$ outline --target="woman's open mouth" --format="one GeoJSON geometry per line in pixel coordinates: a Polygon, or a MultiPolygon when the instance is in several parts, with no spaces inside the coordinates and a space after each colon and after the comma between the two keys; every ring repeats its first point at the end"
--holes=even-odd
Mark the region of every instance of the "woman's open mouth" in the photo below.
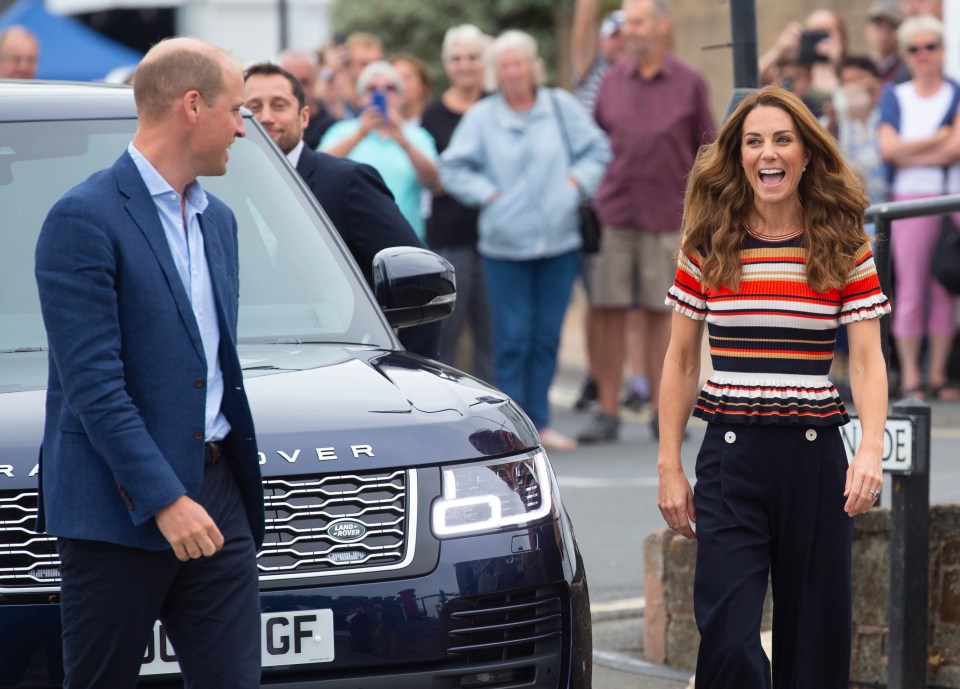
{"type": "Polygon", "coordinates": [[[766,168],[760,170],[759,176],[762,184],[765,186],[771,187],[776,186],[784,180],[785,176],[785,170],[778,168],[766,168]]]}

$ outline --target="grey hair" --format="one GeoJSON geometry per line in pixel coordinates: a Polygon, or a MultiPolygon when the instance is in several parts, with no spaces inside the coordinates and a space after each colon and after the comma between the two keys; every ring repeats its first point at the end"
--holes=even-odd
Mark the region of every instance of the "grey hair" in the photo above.
{"type": "Polygon", "coordinates": [[[543,60],[539,57],[536,38],[520,30],[510,29],[499,35],[491,44],[485,54],[485,65],[486,69],[485,84],[487,91],[499,90],[496,73],[498,60],[506,50],[517,50],[529,60],[534,80],[534,85],[538,87],[544,84],[545,78],[545,69],[543,60]]]}
{"type": "Polygon", "coordinates": [[[908,46],[910,42],[916,35],[926,33],[936,33],[943,40],[943,23],[937,18],[932,15],[917,15],[906,18],[897,30],[897,39],[901,48],[905,50],[908,46]]]}
{"type": "Polygon", "coordinates": [[[444,63],[447,62],[455,45],[467,46],[476,49],[482,54],[488,48],[493,38],[483,33],[477,26],[470,24],[464,24],[449,28],[446,32],[443,39],[441,56],[444,63]]]}
{"type": "Polygon", "coordinates": [[[396,88],[399,94],[403,93],[404,87],[402,78],[398,70],[387,61],[381,60],[370,63],[367,67],[365,67],[358,77],[356,86],[358,93],[362,93],[366,91],[367,84],[373,77],[382,75],[388,77],[396,88]]]}
{"type": "Polygon", "coordinates": [[[316,51],[300,49],[285,49],[277,57],[275,63],[282,65],[288,60],[293,59],[305,59],[316,68],[320,66],[319,56],[316,51]]]}
{"type": "MultiPolygon", "coordinates": [[[[653,18],[658,19],[662,17],[670,15],[670,9],[666,0],[650,0],[652,5],[653,13],[653,18]]],[[[639,0],[622,0],[622,7],[624,8],[629,4],[631,4],[639,0]]]]}

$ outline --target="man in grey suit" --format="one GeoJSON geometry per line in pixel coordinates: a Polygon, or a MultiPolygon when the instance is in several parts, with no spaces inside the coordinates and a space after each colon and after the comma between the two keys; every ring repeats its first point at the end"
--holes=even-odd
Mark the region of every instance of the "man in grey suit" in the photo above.
{"type": "Polygon", "coordinates": [[[241,116],[243,81],[240,69],[224,51],[194,39],[175,38],[154,46],[139,66],[134,89],[139,124],[133,141],[112,167],[95,174],[56,202],[43,225],[36,250],[36,274],[49,347],[49,379],[41,465],[41,501],[38,528],[56,536],[61,563],[65,688],[134,688],[155,619],[162,620],[176,649],[187,688],[259,688],[260,664],[259,599],[255,553],[264,536],[263,500],[254,430],[236,349],[238,298],[237,224],[230,209],[199,187],[197,176],[225,174],[230,144],[245,133],[241,116]]]}

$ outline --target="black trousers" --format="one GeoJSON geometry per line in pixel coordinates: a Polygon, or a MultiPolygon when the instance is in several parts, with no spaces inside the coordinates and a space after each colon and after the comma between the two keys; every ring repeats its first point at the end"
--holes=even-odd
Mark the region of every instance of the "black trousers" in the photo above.
{"type": "Polygon", "coordinates": [[[695,616],[701,636],[696,675],[696,689],[770,689],[770,666],[759,642],[760,626],[769,573],[772,584],[774,608],[772,686],[776,689],[848,689],[851,633],[851,551],[853,520],[843,512],[845,475],[848,466],[838,429],[801,426],[758,426],[710,424],[697,460],[695,495],[698,547],[694,591],[695,616]]]}
{"type": "Polygon", "coordinates": [[[171,550],[149,551],[93,541],[58,539],[58,549],[62,562],[61,615],[62,621],[65,689],[132,689],[135,685],[155,621],[161,619],[178,656],[186,689],[258,689],[260,685],[260,610],[255,548],[240,495],[227,460],[206,467],[200,502],[216,522],[225,539],[224,547],[212,557],[180,562],[171,550]]]}

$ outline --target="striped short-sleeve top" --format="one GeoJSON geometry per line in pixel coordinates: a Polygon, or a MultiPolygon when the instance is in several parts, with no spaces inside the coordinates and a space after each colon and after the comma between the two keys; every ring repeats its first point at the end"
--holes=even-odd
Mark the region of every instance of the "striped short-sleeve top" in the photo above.
{"type": "Polygon", "coordinates": [[[828,377],[839,325],[889,314],[891,304],[881,290],[870,246],[866,243],[856,254],[854,265],[843,288],[816,293],[805,280],[806,252],[801,234],[774,241],[747,234],[741,250],[742,278],[737,292],[724,287],[705,289],[701,283],[702,254],[681,254],[674,283],[665,301],[687,317],[707,322],[710,352],[714,371],[700,391],[693,414],[708,421],[741,424],[799,424],[821,426],[839,425],[850,421],[842,400],[828,377]]]}

